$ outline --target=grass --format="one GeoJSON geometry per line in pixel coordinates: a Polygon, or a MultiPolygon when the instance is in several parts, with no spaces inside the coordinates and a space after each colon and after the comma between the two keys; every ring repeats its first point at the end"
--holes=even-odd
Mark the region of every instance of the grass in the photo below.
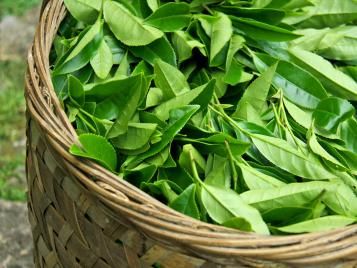
{"type": "Polygon", "coordinates": [[[0,198],[11,200],[24,200],[25,196],[26,186],[24,169],[25,151],[25,103],[23,95],[23,86],[24,82],[23,78],[25,70],[25,64],[21,61],[9,61],[5,62],[0,62],[0,81],[2,81],[0,88],[0,198]]]}
{"type": "Polygon", "coordinates": [[[8,15],[13,15],[18,16],[23,15],[25,11],[37,5],[40,1],[41,0],[0,0],[0,19],[5,16],[8,15]]]}
{"type": "Polygon", "coordinates": [[[21,156],[18,160],[13,159],[4,165],[0,171],[0,198],[2,199],[14,201],[26,201],[26,188],[24,184],[24,179],[23,175],[20,175],[20,172],[16,172],[16,170],[22,170],[24,166],[23,159],[21,156]]]}
{"type": "MultiPolygon", "coordinates": [[[[24,201],[26,197],[25,158],[25,101],[23,96],[24,80],[24,75],[26,68],[25,59],[20,60],[24,55],[19,55],[19,59],[4,61],[0,61],[0,198],[10,200],[19,200],[24,201]]],[[[29,10],[40,4],[41,0],[0,0],[0,20],[5,16],[9,15],[18,16],[22,16],[29,10]]],[[[19,42],[26,42],[29,40],[19,40],[19,42]]],[[[6,39],[0,38],[1,41],[6,39]]],[[[2,45],[0,40],[0,46],[2,45]]]]}

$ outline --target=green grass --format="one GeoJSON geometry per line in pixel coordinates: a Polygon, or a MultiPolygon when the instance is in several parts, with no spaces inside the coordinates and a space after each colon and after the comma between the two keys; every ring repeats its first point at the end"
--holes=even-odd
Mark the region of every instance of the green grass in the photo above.
{"type": "Polygon", "coordinates": [[[25,148],[24,144],[25,134],[25,103],[23,95],[25,64],[23,61],[9,61],[5,62],[0,62],[0,143],[0,198],[11,200],[25,200],[26,182],[24,169],[25,155],[25,148]]]}
{"type": "Polygon", "coordinates": [[[18,16],[24,14],[24,12],[33,7],[39,3],[40,3],[40,0],[0,0],[0,19],[6,15],[14,15],[18,16]]]}
{"type": "MultiPolygon", "coordinates": [[[[26,200],[25,155],[25,101],[23,96],[24,82],[24,75],[26,68],[25,60],[23,55],[18,55],[19,60],[15,60],[0,61],[0,198],[11,200],[26,200]]],[[[40,4],[42,0],[0,0],[0,20],[5,16],[10,15],[19,16],[23,15],[29,10],[40,4]]],[[[0,40],[4,40],[6,36],[0,36],[0,40]]],[[[28,40],[19,40],[19,42],[28,42],[28,40]]]]}
{"type": "Polygon", "coordinates": [[[16,171],[24,168],[23,158],[20,156],[18,160],[13,159],[7,163],[1,168],[0,173],[0,198],[2,199],[16,201],[26,201],[26,188],[24,184],[24,177],[17,172],[16,171]]]}

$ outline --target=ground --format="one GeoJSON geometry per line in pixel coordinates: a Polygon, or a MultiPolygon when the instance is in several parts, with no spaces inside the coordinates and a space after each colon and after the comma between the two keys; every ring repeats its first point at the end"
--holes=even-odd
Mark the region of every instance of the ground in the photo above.
{"type": "Polygon", "coordinates": [[[27,218],[27,209],[24,203],[18,202],[0,200],[0,267],[9,268],[29,268],[34,267],[32,253],[32,242],[31,233],[27,218]]]}
{"type": "Polygon", "coordinates": [[[0,264],[0,268],[33,267],[32,254],[32,241],[29,223],[27,218],[26,201],[25,155],[25,103],[23,95],[24,81],[24,75],[26,68],[25,60],[28,48],[32,40],[38,18],[40,0],[0,0],[0,7],[0,264]]]}

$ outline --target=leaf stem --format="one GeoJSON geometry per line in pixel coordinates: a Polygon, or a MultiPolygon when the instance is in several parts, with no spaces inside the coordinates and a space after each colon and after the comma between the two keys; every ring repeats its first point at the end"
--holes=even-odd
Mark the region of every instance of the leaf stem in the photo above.
{"type": "Polygon", "coordinates": [[[304,152],[304,150],[301,145],[297,138],[294,134],[290,124],[287,117],[286,112],[286,110],[283,99],[283,95],[281,91],[281,96],[282,96],[280,100],[281,106],[282,111],[283,119],[285,122],[286,128],[290,134],[294,141],[299,151],[300,150],[303,154],[304,152]]]}
{"type": "Polygon", "coordinates": [[[247,131],[243,129],[238,125],[236,121],[229,117],[220,106],[214,105],[217,108],[215,108],[211,105],[209,105],[209,108],[231,124],[235,125],[232,127],[235,127],[240,131],[248,136],[252,136],[252,134],[247,131]]]}
{"type": "Polygon", "coordinates": [[[203,8],[207,11],[209,11],[207,12],[211,15],[214,15],[214,13],[207,5],[203,5],[203,8]]]}
{"type": "Polygon", "coordinates": [[[198,184],[202,185],[203,183],[199,176],[195,162],[191,151],[189,151],[190,162],[193,174],[193,178],[195,179],[198,184]]]}
{"type": "Polygon", "coordinates": [[[226,141],[225,140],[225,144],[228,154],[228,158],[231,171],[233,179],[233,183],[234,189],[237,189],[238,183],[238,174],[236,168],[235,169],[234,157],[232,153],[228,142],[226,141]]]}
{"type": "Polygon", "coordinates": [[[97,131],[93,126],[86,122],[88,121],[80,114],[82,113],[78,113],[77,117],[78,116],[82,121],[83,119],[83,121],[86,125],[86,126],[90,128],[90,130],[94,132],[95,133],[97,133],[97,131]]]}

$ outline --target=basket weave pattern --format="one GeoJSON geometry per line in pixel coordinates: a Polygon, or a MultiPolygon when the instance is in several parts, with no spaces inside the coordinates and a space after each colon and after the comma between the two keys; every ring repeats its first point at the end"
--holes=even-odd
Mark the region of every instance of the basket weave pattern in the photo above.
{"type": "Polygon", "coordinates": [[[54,91],[50,76],[49,55],[55,34],[66,13],[62,0],[49,0],[44,6],[33,45],[28,57],[28,70],[26,78],[27,122],[27,175],[29,190],[28,198],[29,216],[33,234],[35,250],[34,254],[36,267],[154,267],[259,267],[328,267],[354,267],[357,263],[357,225],[324,233],[320,233],[280,237],[255,235],[200,222],[175,212],[146,194],[93,162],[77,158],[68,153],[69,146],[78,141],[74,130],[62,109],[54,91]]]}

